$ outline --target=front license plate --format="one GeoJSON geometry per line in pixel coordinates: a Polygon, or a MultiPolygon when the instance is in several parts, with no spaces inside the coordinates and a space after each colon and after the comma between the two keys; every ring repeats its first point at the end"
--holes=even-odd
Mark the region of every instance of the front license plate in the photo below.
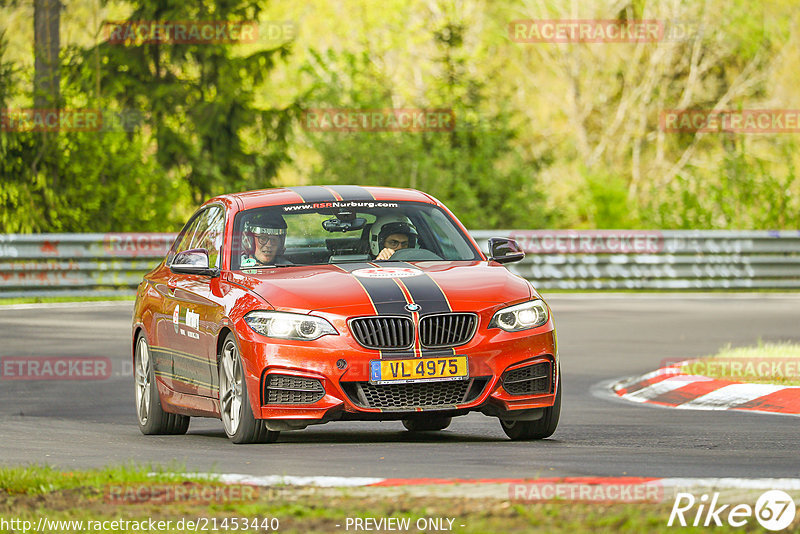
{"type": "Polygon", "coordinates": [[[468,378],[467,356],[452,356],[435,358],[396,360],[370,360],[370,383],[403,383],[423,381],[452,380],[468,378]]]}

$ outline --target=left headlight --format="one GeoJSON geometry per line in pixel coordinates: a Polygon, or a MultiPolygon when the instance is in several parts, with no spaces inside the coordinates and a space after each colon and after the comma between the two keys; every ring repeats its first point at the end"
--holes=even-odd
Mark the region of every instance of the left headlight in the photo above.
{"type": "Polygon", "coordinates": [[[549,318],[549,314],[546,304],[540,299],[504,308],[495,313],[487,328],[499,328],[508,332],[512,332],[539,327],[547,322],[549,318]]]}
{"type": "Polygon", "coordinates": [[[251,329],[262,335],[273,338],[310,341],[329,334],[338,335],[336,329],[325,319],[313,316],[285,312],[267,311],[254,311],[247,314],[244,319],[251,329]]]}

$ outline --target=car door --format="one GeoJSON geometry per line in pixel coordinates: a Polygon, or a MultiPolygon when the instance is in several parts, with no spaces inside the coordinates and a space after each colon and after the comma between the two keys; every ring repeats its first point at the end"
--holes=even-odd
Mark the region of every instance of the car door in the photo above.
{"type": "MultiPolygon", "coordinates": [[[[172,310],[172,331],[168,330],[170,341],[170,356],[173,390],[182,393],[210,397],[217,396],[216,339],[222,314],[222,297],[219,286],[219,277],[190,274],[173,273],[168,282],[170,296],[168,308],[172,310]]],[[[197,224],[187,232],[174,253],[196,249],[208,250],[210,266],[219,268],[221,264],[225,210],[219,205],[212,205],[203,209],[196,217],[197,224]]]]}
{"type": "Polygon", "coordinates": [[[171,390],[175,389],[175,373],[172,353],[178,346],[180,329],[179,322],[181,313],[179,305],[174,297],[174,275],[168,266],[178,250],[186,250],[200,221],[199,216],[193,216],[180,232],[166,259],[165,265],[155,271],[151,276],[151,281],[158,294],[156,315],[157,319],[154,323],[155,336],[151,341],[151,349],[156,376],[171,390]]]}

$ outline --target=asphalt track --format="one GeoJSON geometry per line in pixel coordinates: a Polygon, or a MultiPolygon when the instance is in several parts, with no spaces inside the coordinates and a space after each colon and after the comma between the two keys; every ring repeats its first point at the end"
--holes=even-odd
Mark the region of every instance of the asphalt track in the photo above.
{"type": "Polygon", "coordinates": [[[422,436],[406,433],[399,422],[339,422],[282,434],[275,444],[237,446],[229,443],[218,420],[193,419],[187,436],[150,437],[139,434],[133,408],[133,383],[129,361],[131,302],[21,309],[0,308],[0,356],[107,356],[113,360],[113,373],[110,379],[97,381],[0,381],[0,464],[45,463],[69,469],[125,463],[178,464],[190,470],[259,475],[314,475],[383,477],[514,478],[545,476],[763,477],[800,477],[798,418],[788,416],[714,411],[685,411],[645,406],[614,399],[600,386],[614,379],[655,370],[664,359],[702,356],[724,345],[752,345],[760,341],[800,341],[800,295],[564,295],[549,296],[558,329],[564,388],[562,421],[553,438],[538,442],[518,443],[507,440],[497,420],[477,413],[455,419],[448,431],[422,436]]]}

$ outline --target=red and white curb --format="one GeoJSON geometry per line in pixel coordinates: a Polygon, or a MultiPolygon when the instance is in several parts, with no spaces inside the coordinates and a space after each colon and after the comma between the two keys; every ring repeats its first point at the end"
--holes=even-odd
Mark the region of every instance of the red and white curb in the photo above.
{"type": "Polygon", "coordinates": [[[466,479],[413,478],[342,477],[330,476],[282,476],[278,475],[258,476],[243,474],[224,474],[202,473],[194,476],[229,484],[243,484],[263,487],[278,486],[349,487],[380,487],[474,485],[529,484],[545,484],[556,483],[598,485],[621,484],[650,484],[676,488],[703,487],[723,489],[780,489],[786,491],[800,491],[800,478],[673,478],[651,477],[568,477],[522,478],[466,479]]]}
{"type": "Polygon", "coordinates": [[[715,379],[703,376],[683,374],[679,368],[686,363],[681,362],[644,375],[620,381],[612,386],[613,392],[620,397],[630,401],[684,409],[711,410],[738,410],[800,416],[800,387],[744,383],[715,379]]]}
{"type": "Polygon", "coordinates": [[[487,498],[532,501],[549,501],[553,500],[576,501],[630,502],[656,503],[669,501],[681,492],[711,493],[718,492],[736,495],[757,491],[782,490],[800,496],[800,479],[788,478],[675,478],[643,477],[570,477],[467,479],[347,477],[321,476],[256,476],[244,474],[220,474],[202,473],[188,476],[227,484],[246,485],[276,489],[302,488],[324,490],[342,489],[353,495],[355,490],[360,496],[365,490],[373,494],[395,494],[399,492],[415,497],[446,497],[487,498]]]}

